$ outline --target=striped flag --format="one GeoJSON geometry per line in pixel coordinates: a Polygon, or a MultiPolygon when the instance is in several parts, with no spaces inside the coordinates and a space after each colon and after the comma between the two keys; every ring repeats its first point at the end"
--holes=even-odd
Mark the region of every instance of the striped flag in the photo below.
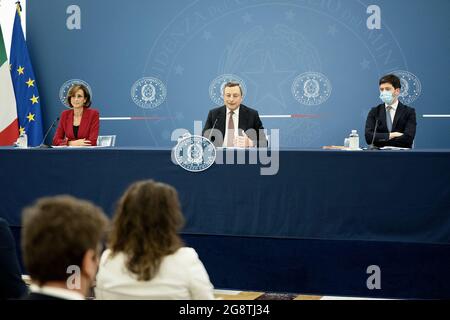
{"type": "Polygon", "coordinates": [[[8,62],[3,37],[1,26],[0,27],[0,146],[4,146],[13,145],[17,140],[19,133],[18,122],[15,97],[10,72],[10,65],[8,62]]]}

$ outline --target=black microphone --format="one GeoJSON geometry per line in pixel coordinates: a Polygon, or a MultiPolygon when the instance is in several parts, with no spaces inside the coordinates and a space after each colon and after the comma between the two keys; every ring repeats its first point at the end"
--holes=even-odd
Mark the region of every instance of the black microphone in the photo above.
{"type": "Polygon", "coordinates": [[[59,121],[59,117],[57,117],[53,122],[47,131],[40,145],[39,144],[39,148],[52,148],[51,146],[44,144],[45,141],[52,128],[53,128],[56,122],[59,121]]]}
{"type": "Polygon", "coordinates": [[[378,125],[378,119],[377,117],[376,121],[373,135],[371,144],[369,145],[368,150],[372,150],[377,149],[379,148],[375,146],[374,143],[375,138],[378,125]]]}
{"type": "Polygon", "coordinates": [[[216,125],[219,118],[218,116],[215,120],[215,121],[211,129],[210,128],[210,133],[208,139],[209,140],[211,140],[211,138],[213,131],[214,130],[216,125]]]}

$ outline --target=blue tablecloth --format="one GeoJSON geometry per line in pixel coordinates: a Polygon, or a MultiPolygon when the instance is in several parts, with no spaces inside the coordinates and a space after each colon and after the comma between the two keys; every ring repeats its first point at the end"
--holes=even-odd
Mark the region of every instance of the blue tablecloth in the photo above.
{"type": "Polygon", "coordinates": [[[171,150],[126,148],[68,149],[20,149],[0,148],[0,192],[1,196],[0,217],[6,218],[12,226],[21,226],[21,209],[39,197],[60,194],[69,194],[90,200],[103,207],[107,214],[112,215],[116,201],[130,183],[143,179],[154,179],[172,184],[179,192],[186,221],[183,233],[217,235],[276,237],[302,239],[351,240],[369,240],[450,244],[450,150],[370,151],[355,152],[320,150],[282,150],[279,155],[279,170],[276,175],[266,176],[260,174],[261,164],[215,164],[206,171],[199,173],[188,172],[171,162],[171,150]]]}

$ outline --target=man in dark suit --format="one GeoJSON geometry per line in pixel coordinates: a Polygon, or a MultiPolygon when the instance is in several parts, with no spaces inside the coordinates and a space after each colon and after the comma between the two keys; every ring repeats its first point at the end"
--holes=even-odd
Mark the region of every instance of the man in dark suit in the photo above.
{"type": "Polygon", "coordinates": [[[0,218],[0,300],[9,299],[15,299],[19,298],[27,292],[27,288],[25,284],[22,280],[19,264],[16,253],[14,239],[12,235],[8,224],[6,220],[0,218]]]}
{"type": "Polygon", "coordinates": [[[70,196],[57,196],[40,199],[32,206],[25,209],[23,215],[22,249],[25,265],[32,282],[30,289],[31,293],[22,298],[28,300],[53,300],[57,299],[72,300],[82,300],[87,296],[96,276],[99,260],[101,243],[107,227],[108,221],[102,210],[91,203],[87,201],[77,199],[70,196]]]}
{"type": "Polygon", "coordinates": [[[203,130],[203,135],[212,141],[216,147],[267,147],[267,140],[264,132],[264,128],[260,119],[257,111],[242,104],[242,89],[238,83],[228,82],[224,87],[224,106],[210,110],[203,130]]]}
{"type": "Polygon", "coordinates": [[[383,103],[371,109],[366,120],[365,133],[365,137],[367,144],[371,144],[373,139],[375,147],[395,146],[394,147],[412,148],[416,130],[416,116],[415,109],[402,104],[398,99],[400,94],[401,86],[400,79],[396,76],[391,74],[383,77],[379,80],[380,98],[383,103]]]}

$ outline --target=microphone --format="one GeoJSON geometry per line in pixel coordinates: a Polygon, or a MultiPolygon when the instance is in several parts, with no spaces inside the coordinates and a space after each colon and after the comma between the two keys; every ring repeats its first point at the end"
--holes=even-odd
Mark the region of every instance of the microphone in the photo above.
{"type": "Polygon", "coordinates": [[[59,117],[57,117],[53,122],[47,131],[40,145],[39,144],[39,148],[52,148],[51,146],[44,144],[45,141],[52,128],[53,128],[56,122],[59,121],[59,117]]]}
{"type": "Polygon", "coordinates": [[[215,120],[213,125],[211,129],[210,130],[209,136],[208,139],[209,140],[211,141],[211,137],[216,125],[218,120],[219,120],[219,118],[218,116],[215,120]]]}
{"type": "Polygon", "coordinates": [[[378,119],[377,117],[376,121],[373,135],[371,144],[369,145],[368,150],[374,150],[379,148],[375,146],[374,143],[375,138],[378,125],[378,119]]]}

